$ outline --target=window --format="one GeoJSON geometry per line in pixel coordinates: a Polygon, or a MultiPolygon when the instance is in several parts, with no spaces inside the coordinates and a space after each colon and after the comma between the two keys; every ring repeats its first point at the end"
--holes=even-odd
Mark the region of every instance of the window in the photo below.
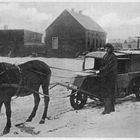
{"type": "Polygon", "coordinates": [[[87,48],[90,48],[90,39],[88,37],[87,44],[87,48]]]}
{"type": "Polygon", "coordinates": [[[95,59],[93,58],[88,58],[88,56],[85,60],[85,69],[88,70],[86,69],[90,70],[88,69],[94,69],[94,63],[95,59]]]}
{"type": "Polygon", "coordinates": [[[85,60],[85,65],[84,69],[87,70],[94,70],[92,69],[96,70],[99,70],[102,64],[102,59],[98,58],[93,58],[87,57],[85,60]]]}
{"type": "Polygon", "coordinates": [[[52,37],[52,49],[58,49],[58,37],[52,37]]]}
{"type": "Polygon", "coordinates": [[[100,48],[102,48],[102,40],[100,38],[100,48]]]}
{"type": "Polygon", "coordinates": [[[94,50],[95,48],[95,39],[93,37],[93,44],[92,45],[94,50]]]}
{"type": "Polygon", "coordinates": [[[96,39],[96,48],[98,48],[98,39],[96,39]]]}

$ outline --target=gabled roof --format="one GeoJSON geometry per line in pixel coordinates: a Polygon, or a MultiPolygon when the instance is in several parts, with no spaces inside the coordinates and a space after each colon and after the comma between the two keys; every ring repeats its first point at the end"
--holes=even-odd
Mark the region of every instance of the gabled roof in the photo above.
{"type": "Polygon", "coordinates": [[[98,24],[88,16],[84,15],[81,13],[76,12],[71,10],[65,10],[67,11],[82,25],[85,29],[90,30],[96,31],[99,32],[104,32],[105,34],[105,32],[99,24],[98,24]]]}

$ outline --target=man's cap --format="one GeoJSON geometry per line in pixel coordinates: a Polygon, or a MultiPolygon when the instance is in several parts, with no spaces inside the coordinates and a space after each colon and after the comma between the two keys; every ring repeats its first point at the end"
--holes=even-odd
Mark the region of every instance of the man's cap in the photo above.
{"type": "Polygon", "coordinates": [[[112,44],[110,43],[106,43],[105,46],[105,48],[112,48],[110,49],[114,50],[114,48],[112,44]]]}

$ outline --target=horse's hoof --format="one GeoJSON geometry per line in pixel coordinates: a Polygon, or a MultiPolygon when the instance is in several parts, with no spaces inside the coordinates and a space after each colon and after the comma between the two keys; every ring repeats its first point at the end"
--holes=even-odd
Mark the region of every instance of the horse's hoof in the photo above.
{"type": "Polygon", "coordinates": [[[25,121],[27,122],[31,122],[32,120],[33,119],[29,118],[25,121]]]}
{"type": "Polygon", "coordinates": [[[20,124],[16,124],[15,126],[20,128],[24,127],[24,123],[18,123],[20,124]]]}
{"type": "Polygon", "coordinates": [[[42,120],[38,123],[40,124],[44,124],[45,123],[45,119],[40,119],[42,120]]]}
{"type": "Polygon", "coordinates": [[[3,135],[5,135],[9,133],[10,132],[10,128],[9,127],[5,127],[5,129],[3,131],[3,135]]]}
{"type": "Polygon", "coordinates": [[[46,117],[46,119],[51,120],[51,117],[46,117]]]}

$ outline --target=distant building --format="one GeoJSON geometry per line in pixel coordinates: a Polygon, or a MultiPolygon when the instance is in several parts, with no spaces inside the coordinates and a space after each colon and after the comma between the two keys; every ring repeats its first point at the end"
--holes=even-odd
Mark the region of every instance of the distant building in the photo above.
{"type": "Polygon", "coordinates": [[[127,42],[129,41],[124,41],[123,45],[122,43],[123,49],[137,49],[137,42],[135,41],[127,42]]]}
{"type": "MultiPolygon", "coordinates": [[[[132,37],[128,37],[126,40],[120,39],[113,39],[109,40],[109,42],[110,44],[111,42],[116,50],[119,49],[117,50],[124,49],[125,50],[130,49],[128,50],[133,49],[138,49],[138,40],[137,39],[132,37]]],[[[140,47],[140,43],[139,41],[139,45],[140,47]]]]}
{"type": "Polygon", "coordinates": [[[138,43],[136,38],[130,37],[126,40],[125,40],[123,44],[122,43],[123,49],[137,49],[138,45],[137,43],[138,43]]]}
{"type": "Polygon", "coordinates": [[[76,12],[73,10],[64,10],[50,25],[46,30],[45,41],[45,42],[47,46],[47,56],[58,57],[76,57],[84,52],[89,51],[93,51],[103,47],[106,41],[106,32],[102,29],[103,28],[99,25],[89,17],[85,15],[82,14],[82,11],[76,12]]]}
{"type": "Polygon", "coordinates": [[[115,50],[122,50],[123,48],[122,43],[121,43],[115,42],[117,43],[111,43],[113,46],[115,50]]]}
{"type": "Polygon", "coordinates": [[[29,53],[35,52],[33,51],[36,50],[37,43],[38,44],[40,45],[41,43],[42,34],[40,33],[30,31],[22,29],[7,29],[5,30],[0,30],[0,55],[5,56],[26,56],[28,52],[29,53]],[[33,46],[34,46],[35,46],[34,49],[33,46]],[[31,50],[32,47],[32,51],[31,50]]]}

